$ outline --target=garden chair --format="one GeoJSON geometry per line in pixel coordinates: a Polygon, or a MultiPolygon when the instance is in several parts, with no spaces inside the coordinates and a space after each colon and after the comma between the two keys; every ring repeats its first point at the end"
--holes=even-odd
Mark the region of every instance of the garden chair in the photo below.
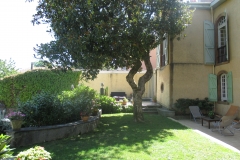
{"type": "Polygon", "coordinates": [[[202,114],[198,106],[189,106],[190,111],[193,118],[196,123],[197,123],[196,119],[200,119],[205,116],[202,116],[202,114]]]}
{"type": "Polygon", "coordinates": [[[233,126],[237,123],[234,122],[234,120],[237,116],[239,111],[239,107],[237,106],[231,105],[228,111],[220,120],[220,121],[214,123],[214,128],[213,126],[212,131],[216,131],[216,130],[220,132],[223,135],[227,135],[223,133],[225,132],[223,131],[228,130],[229,132],[228,136],[229,135],[234,135],[235,129],[233,126]]]}

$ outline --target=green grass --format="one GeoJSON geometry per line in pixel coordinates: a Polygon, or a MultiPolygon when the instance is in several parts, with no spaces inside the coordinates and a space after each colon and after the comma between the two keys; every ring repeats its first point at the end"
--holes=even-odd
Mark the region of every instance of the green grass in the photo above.
{"type": "MultiPolygon", "coordinates": [[[[69,160],[92,159],[123,159],[158,160],[156,159],[165,160],[205,160],[203,159],[210,160],[221,159],[225,160],[232,159],[230,160],[239,159],[240,154],[211,141],[188,128],[165,117],[162,117],[158,115],[145,115],[145,123],[134,123],[132,114],[111,114],[107,115],[103,115],[100,123],[97,129],[93,132],[61,140],[39,144],[39,145],[44,146],[46,150],[52,153],[53,160],[69,160]]],[[[24,148],[17,148],[14,155],[23,150],[33,146],[29,146],[24,148]]]]}

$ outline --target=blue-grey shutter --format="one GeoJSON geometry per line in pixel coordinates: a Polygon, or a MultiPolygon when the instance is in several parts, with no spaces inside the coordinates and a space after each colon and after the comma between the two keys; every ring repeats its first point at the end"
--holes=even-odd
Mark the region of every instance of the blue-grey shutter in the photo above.
{"type": "Polygon", "coordinates": [[[159,68],[160,68],[160,61],[161,63],[160,58],[160,45],[158,45],[156,49],[157,63],[156,67],[159,68]]]}
{"type": "Polygon", "coordinates": [[[208,79],[209,96],[209,101],[211,101],[216,102],[217,100],[217,76],[213,74],[209,74],[208,79]]]}
{"type": "Polygon", "coordinates": [[[214,27],[213,23],[212,23],[208,21],[204,21],[204,63],[208,65],[212,65],[215,64],[215,58],[214,41],[214,27]]]}
{"type": "Polygon", "coordinates": [[[164,48],[165,60],[165,65],[169,64],[168,63],[168,34],[166,34],[165,44],[164,48]]]}
{"type": "Polygon", "coordinates": [[[231,103],[233,102],[233,88],[232,85],[233,87],[232,76],[232,72],[228,72],[227,75],[227,101],[231,103]]]}

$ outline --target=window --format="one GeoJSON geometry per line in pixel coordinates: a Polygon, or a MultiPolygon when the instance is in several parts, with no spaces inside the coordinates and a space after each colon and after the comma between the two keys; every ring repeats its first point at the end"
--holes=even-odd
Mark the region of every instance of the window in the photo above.
{"type": "Polygon", "coordinates": [[[227,75],[226,74],[222,74],[221,76],[220,74],[220,84],[221,86],[220,91],[221,97],[221,101],[227,101],[227,75]]]}
{"type": "Polygon", "coordinates": [[[209,74],[208,82],[209,92],[209,99],[210,101],[219,102],[233,102],[232,87],[232,72],[221,71],[217,74],[219,75],[209,74]]]}
{"type": "Polygon", "coordinates": [[[218,18],[216,25],[216,31],[218,32],[215,32],[217,37],[216,38],[217,45],[216,50],[216,64],[220,64],[224,62],[228,62],[229,58],[228,51],[228,36],[227,19],[227,15],[225,12],[225,14],[220,16],[220,18],[218,18]]]}
{"type": "Polygon", "coordinates": [[[164,34],[164,38],[165,38],[162,43],[163,44],[158,45],[156,50],[157,60],[157,67],[159,68],[167,65],[168,63],[168,35],[166,34],[164,34]]]}
{"type": "Polygon", "coordinates": [[[167,65],[168,57],[167,59],[168,53],[168,37],[166,33],[164,36],[165,38],[162,43],[161,59],[161,66],[163,66],[167,65]]]}

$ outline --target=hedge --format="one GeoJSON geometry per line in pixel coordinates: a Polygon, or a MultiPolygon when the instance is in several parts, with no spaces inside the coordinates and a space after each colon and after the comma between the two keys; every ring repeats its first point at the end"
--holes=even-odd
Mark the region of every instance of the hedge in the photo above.
{"type": "Polygon", "coordinates": [[[2,103],[7,107],[11,107],[11,108],[16,104],[18,99],[23,102],[24,102],[31,99],[31,97],[42,91],[46,91],[55,94],[57,94],[65,90],[71,90],[71,86],[74,85],[74,86],[78,85],[78,84],[81,79],[81,72],[79,71],[68,71],[64,72],[56,70],[32,70],[34,71],[29,71],[22,74],[17,74],[19,75],[7,77],[1,80],[0,81],[0,102],[2,103]]]}

